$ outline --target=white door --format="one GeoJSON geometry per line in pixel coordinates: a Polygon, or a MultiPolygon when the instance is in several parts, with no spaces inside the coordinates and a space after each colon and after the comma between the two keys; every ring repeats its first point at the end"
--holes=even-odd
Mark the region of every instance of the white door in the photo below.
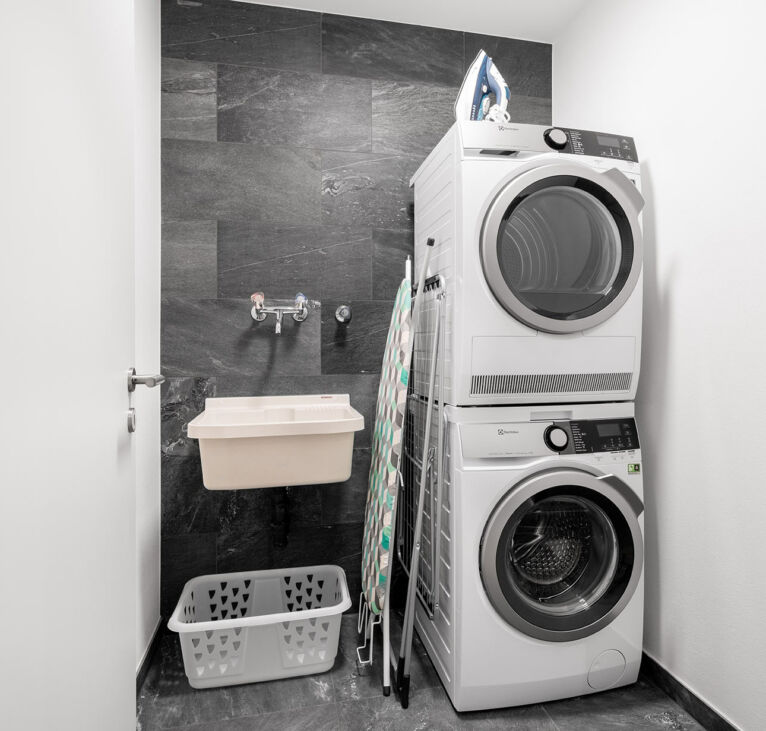
{"type": "Polygon", "coordinates": [[[135,444],[126,424],[130,404],[125,375],[135,356],[134,274],[135,4],[121,0],[47,0],[2,7],[0,22],[0,54],[5,102],[0,120],[0,239],[3,245],[0,272],[0,374],[3,382],[0,409],[0,723],[6,729],[117,730],[135,728],[136,537],[135,444]]]}

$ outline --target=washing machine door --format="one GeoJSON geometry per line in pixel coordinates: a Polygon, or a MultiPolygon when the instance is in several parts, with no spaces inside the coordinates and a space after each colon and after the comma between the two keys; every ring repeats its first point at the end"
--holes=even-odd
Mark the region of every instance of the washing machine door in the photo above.
{"type": "Polygon", "coordinates": [[[480,555],[481,576],[487,595],[498,614],[508,623],[531,637],[551,641],[571,641],[591,635],[609,624],[625,607],[635,592],[642,570],[643,548],[642,532],[638,520],[643,508],[641,501],[627,485],[613,476],[599,477],[578,469],[556,469],[538,473],[515,486],[496,507],[485,528],[480,555]]]}
{"type": "Polygon", "coordinates": [[[495,298],[515,318],[538,330],[553,333],[569,333],[587,329],[606,321],[624,304],[636,285],[642,267],[642,239],[638,216],[643,206],[643,198],[630,180],[616,168],[600,172],[581,164],[553,163],[531,168],[513,178],[502,188],[489,207],[482,226],[480,253],[485,278],[495,298]]]}

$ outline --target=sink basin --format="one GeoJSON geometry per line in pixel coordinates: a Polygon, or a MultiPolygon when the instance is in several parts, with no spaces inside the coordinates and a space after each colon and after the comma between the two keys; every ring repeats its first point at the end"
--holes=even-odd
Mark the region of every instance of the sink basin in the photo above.
{"type": "Polygon", "coordinates": [[[188,435],[199,440],[204,486],[211,490],[256,488],[339,482],[349,479],[351,472],[354,433],[364,428],[364,417],[351,406],[348,394],[338,395],[214,398],[205,399],[205,410],[188,424],[188,435]]]}

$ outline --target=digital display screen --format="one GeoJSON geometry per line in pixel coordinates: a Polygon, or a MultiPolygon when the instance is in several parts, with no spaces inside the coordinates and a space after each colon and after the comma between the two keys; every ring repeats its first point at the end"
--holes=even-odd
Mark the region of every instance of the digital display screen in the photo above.
{"type": "Polygon", "coordinates": [[[597,135],[596,138],[599,145],[617,148],[620,146],[618,138],[597,135]]]}
{"type": "Polygon", "coordinates": [[[619,423],[597,423],[596,427],[599,437],[611,437],[620,436],[620,427],[619,423]]]}

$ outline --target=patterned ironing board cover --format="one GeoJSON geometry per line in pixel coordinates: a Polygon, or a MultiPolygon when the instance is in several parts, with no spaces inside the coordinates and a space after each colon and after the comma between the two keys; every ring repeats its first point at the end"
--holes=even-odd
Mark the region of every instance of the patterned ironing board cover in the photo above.
{"type": "Polygon", "coordinates": [[[411,284],[409,279],[404,279],[398,291],[388,334],[378,394],[365,518],[365,528],[362,555],[362,587],[369,609],[376,615],[383,609],[389,571],[392,531],[392,522],[398,491],[398,468],[402,445],[402,433],[406,404],[411,355],[410,338],[411,312],[411,284]]]}

